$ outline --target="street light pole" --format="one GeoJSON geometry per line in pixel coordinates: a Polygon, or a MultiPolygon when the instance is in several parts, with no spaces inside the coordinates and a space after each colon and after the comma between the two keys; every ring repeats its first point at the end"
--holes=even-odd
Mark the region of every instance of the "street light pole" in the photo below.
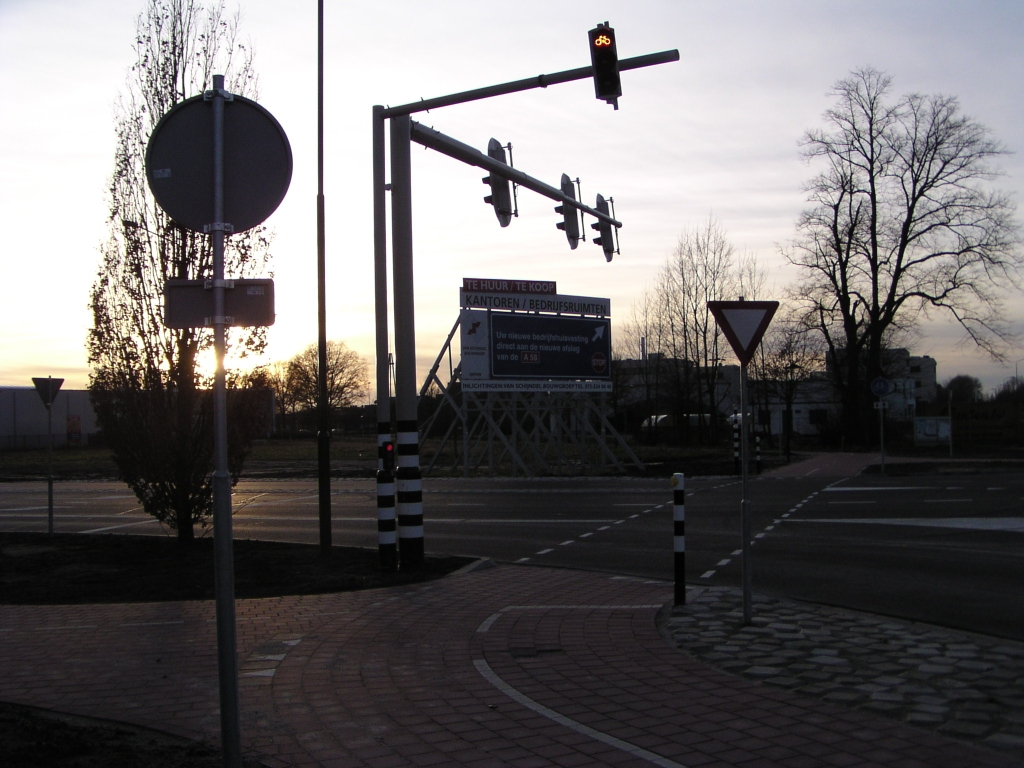
{"type": "Polygon", "coordinates": [[[325,556],[330,553],[332,542],[330,480],[330,440],[331,424],[327,382],[328,370],[326,324],[325,212],[324,183],[324,128],[323,97],[324,93],[323,52],[324,31],[323,0],[318,0],[318,182],[317,205],[317,259],[318,281],[318,374],[317,405],[318,427],[317,439],[318,459],[318,489],[319,539],[321,555],[325,556]]]}

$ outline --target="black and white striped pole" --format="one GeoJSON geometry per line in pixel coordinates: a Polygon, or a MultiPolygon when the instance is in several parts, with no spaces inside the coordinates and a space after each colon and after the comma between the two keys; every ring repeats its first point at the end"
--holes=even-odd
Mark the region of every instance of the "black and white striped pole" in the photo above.
{"type": "Polygon", "coordinates": [[[672,475],[671,484],[673,491],[674,560],[674,575],[675,579],[674,598],[674,605],[685,605],[686,601],[685,568],[685,502],[684,497],[685,477],[683,473],[676,473],[672,475]]]}
{"type": "Polygon", "coordinates": [[[424,549],[422,477],[419,465],[418,424],[418,394],[416,384],[416,358],[414,308],[412,217],[411,204],[411,120],[407,114],[390,118],[391,160],[394,304],[397,444],[396,497],[399,563],[401,568],[417,568],[423,565],[424,549]]]}
{"type": "Polygon", "coordinates": [[[733,418],[733,447],[734,469],[734,474],[740,474],[741,470],[740,453],[740,427],[735,412],[733,418]]]}
{"type": "Polygon", "coordinates": [[[377,520],[380,571],[393,573],[397,568],[397,545],[394,458],[395,447],[390,437],[379,446],[379,466],[376,478],[377,500],[377,520]]]}

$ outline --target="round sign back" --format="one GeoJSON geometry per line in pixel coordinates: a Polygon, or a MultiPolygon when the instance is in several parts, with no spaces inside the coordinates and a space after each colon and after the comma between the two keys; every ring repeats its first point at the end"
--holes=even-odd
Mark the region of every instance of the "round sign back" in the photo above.
{"type": "MultiPolygon", "coordinates": [[[[263,222],[278,207],[289,187],[292,170],[292,154],[286,134],[273,116],[254,101],[235,95],[224,106],[224,223],[230,223],[234,232],[245,231],[263,222]]],[[[213,221],[213,101],[207,101],[200,95],[180,103],[163,116],[151,135],[147,146],[145,167],[150,188],[157,202],[171,218],[186,228],[201,232],[213,221]]]]}

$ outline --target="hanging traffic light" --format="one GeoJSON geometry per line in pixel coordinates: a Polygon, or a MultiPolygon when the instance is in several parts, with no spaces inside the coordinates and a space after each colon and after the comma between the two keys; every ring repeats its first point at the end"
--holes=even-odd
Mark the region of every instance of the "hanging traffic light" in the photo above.
{"type": "MultiPolygon", "coordinates": [[[[483,178],[483,183],[488,184],[492,193],[484,198],[484,202],[493,206],[501,227],[507,227],[510,223],[513,213],[510,189],[510,181],[506,178],[493,173],[483,178]]],[[[504,147],[496,139],[491,138],[488,145],[488,156],[507,165],[504,147]]]]}
{"type": "Polygon", "coordinates": [[[596,97],[604,100],[618,109],[617,100],[622,94],[617,51],[614,30],[607,21],[588,31],[595,90],[596,97]]]}
{"type": "MultiPolygon", "coordinates": [[[[605,255],[606,261],[610,262],[616,252],[612,230],[612,225],[604,219],[600,219],[595,223],[590,226],[599,233],[599,237],[593,239],[594,243],[602,246],[605,255]]],[[[597,194],[595,209],[606,215],[609,215],[609,207],[608,203],[602,195],[597,194]]]]}
{"type": "MultiPolygon", "coordinates": [[[[563,215],[563,221],[556,224],[557,229],[564,230],[571,249],[576,249],[580,238],[579,219],[577,209],[573,206],[564,203],[554,208],[555,212],[563,215]]],[[[561,177],[561,192],[576,201],[575,185],[568,175],[563,173],[561,177]]]]}

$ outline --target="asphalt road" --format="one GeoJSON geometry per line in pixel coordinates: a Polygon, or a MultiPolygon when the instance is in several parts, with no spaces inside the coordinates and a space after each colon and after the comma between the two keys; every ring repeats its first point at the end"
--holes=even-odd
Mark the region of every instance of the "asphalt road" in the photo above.
{"type": "MultiPolygon", "coordinates": [[[[1024,640],[1024,475],[1011,471],[890,477],[874,474],[839,476],[813,470],[751,480],[754,590],[1024,640]]],[[[605,479],[566,480],[425,480],[425,537],[427,553],[484,556],[503,561],[598,570],[634,578],[671,580],[673,575],[671,494],[667,480],[605,479]]],[[[741,486],[737,478],[694,478],[687,481],[687,581],[697,585],[741,585],[739,521],[741,486]]],[[[312,480],[243,481],[235,488],[235,537],[313,543],[317,542],[317,491],[312,480]]],[[[60,531],[163,534],[161,527],[140,510],[134,496],[118,483],[58,483],[55,487],[55,528],[60,531]]],[[[332,486],[332,521],[335,544],[376,547],[374,484],[367,480],[335,480],[332,486]]],[[[0,530],[46,530],[46,490],[44,482],[0,484],[0,530]]]]}

